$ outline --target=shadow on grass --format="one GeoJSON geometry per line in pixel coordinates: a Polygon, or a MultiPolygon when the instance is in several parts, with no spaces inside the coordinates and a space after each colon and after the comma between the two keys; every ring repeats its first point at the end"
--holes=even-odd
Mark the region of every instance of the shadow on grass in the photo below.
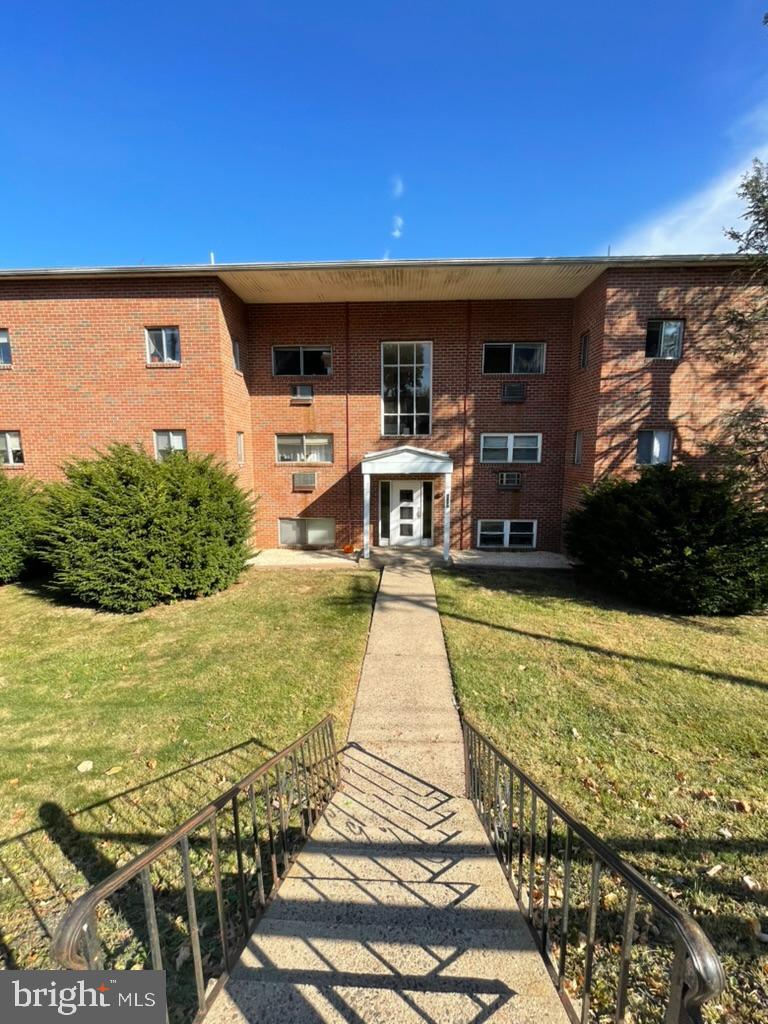
{"type": "Polygon", "coordinates": [[[7,969],[48,968],[50,964],[48,948],[55,928],[68,905],[81,893],[163,837],[166,833],[276,751],[261,740],[254,737],[68,813],[52,800],[39,807],[40,825],[0,841],[0,963],[7,969]]]}
{"type": "MultiPolygon", "coordinates": [[[[489,570],[468,571],[448,569],[443,571],[452,578],[459,578],[462,586],[477,587],[507,595],[524,596],[545,611],[553,599],[592,609],[596,608],[658,619],[683,626],[691,630],[728,636],[737,632],[730,624],[704,622],[695,618],[668,615],[629,604],[588,587],[573,578],[570,572],[550,571],[535,573],[527,571],[489,570]]],[[[630,653],[596,644],[518,628],[489,620],[460,614],[451,610],[449,597],[440,607],[440,616],[565,648],[578,650],[629,663],[691,673],[720,681],[768,690],[768,679],[712,670],[695,665],[630,653]]],[[[419,604],[418,599],[403,597],[403,601],[419,604]]]]}

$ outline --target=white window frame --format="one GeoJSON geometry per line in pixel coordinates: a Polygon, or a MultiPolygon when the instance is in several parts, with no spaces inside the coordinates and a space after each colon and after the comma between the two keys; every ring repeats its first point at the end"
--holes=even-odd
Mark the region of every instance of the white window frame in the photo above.
{"type": "Polygon", "coordinates": [[[309,377],[313,379],[323,379],[333,375],[333,349],[331,345],[312,345],[281,344],[277,345],[273,345],[271,350],[272,358],[272,376],[293,378],[298,377],[309,377]],[[300,366],[300,372],[295,374],[276,373],[276,365],[275,354],[277,350],[295,350],[299,350],[300,366]],[[313,351],[328,352],[329,356],[329,361],[328,372],[325,374],[312,374],[304,372],[304,351],[313,351]]]}
{"type": "Polygon", "coordinates": [[[7,349],[8,358],[7,362],[0,358],[0,369],[9,368],[13,366],[13,351],[11,342],[9,329],[0,329],[0,355],[4,349],[7,349]]]}
{"type": "Polygon", "coordinates": [[[522,472],[518,470],[511,471],[509,470],[502,470],[497,472],[497,486],[499,490],[520,490],[522,487],[522,472]],[[509,482],[504,478],[509,477],[516,478],[515,482],[509,482]]]}
{"type": "Polygon", "coordinates": [[[233,366],[236,372],[242,373],[241,352],[240,342],[237,338],[233,337],[231,339],[232,350],[233,366]]]}
{"type": "Polygon", "coordinates": [[[245,466],[245,437],[243,431],[236,431],[236,458],[238,466],[245,466]]]}
{"type": "Polygon", "coordinates": [[[308,542],[304,545],[297,545],[297,547],[334,547],[336,543],[337,525],[337,521],[335,517],[327,516],[313,516],[309,517],[297,516],[279,516],[277,520],[277,537],[278,547],[292,548],[292,545],[284,544],[281,538],[280,531],[280,526],[282,521],[307,523],[316,520],[320,520],[333,523],[333,539],[326,545],[310,545],[308,542]]]}
{"type": "Polygon", "coordinates": [[[635,463],[639,466],[668,465],[672,464],[674,451],[674,433],[671,429],[663,428],[642,428],[637,431],[635,458],[635,463]],[[652,434],[651,451],[651,460],[648,462],[639,462],[640,434],[652,434]],[[654,459],[654,450],[657,446],[657,435],[666,435],[668,442],[668,458],[664,460],[654,459]]]}
{"type": "MultiPolygon", "coordinates": [[[[480,539],[482,531],[482,524],[490,522],[503,522],[503,542],[500,546],[510,550],[534,550],[537,548],[538,530],[538,519],[504,519],[500,517],[488,517],[477,520],[476,541],[477,548],[481,548],[480,539]],[[532,533],[532,545],[509,545],[510,527],[512,522],[531,524],[533,528],[532,533]]],[[[485,550],[496,546],[493,545],[481,545],[485,550]]]]}
{"type": "Polygon", "coordinates": [[[310,493],[315,491],[318,485],[317,483],[318,473],[314,470],[299,470],[292,473],[291,485],[293,493],[310,493]],[[312,482],[304,484],[297,484],[296,479],[297,476],[312,477],[312,482]]]}
{"type": "Polygon", "coordinates": [[[307,433],[285,433],[275,434],[275,460],[278,465],[286,465],[290,466],[303,465],[332,465],[334,457],[334,435],[331,433],[317,433],[309,432],[307,433]],[[302,452],[303,458],[299,460],[284,460],[279,458],[279,440],[282,438],[300,438],[302,443],[302,452]],[[331,452],[331,458],[328,460],[307,459],[307,438],[325,438],[330,446],[331,452]]]}
{"type": "Polygon", "coordinates": [[[166,451],[171,454],[180,451],[187,451],[187,440],[186,429],[167,429],[163,428],[153,430],[155,457],[157,461],[161,461],[165,456],[166,451]],[[163,449],[163,454],[161,454],[161,450],[159,446],[159,435],[167,434],[171,442],[174,435],[180,436],[184,444],[180,447],[175,447],[171,444],[170,449],[163,449]]]}
{"type": "Polygon", "coordinates": [[[682,358],[683,347],[686,324],[685,319],[678,317],[649,317],[646,322],[646,330],[645,347],[647,350],[647,333],[651,323],[657,323],[661,325],[660,329],[659,342],[660,350],[663,340],[665,324],[673,323],[680,325],[679,338],[679,347],[677,353],[672,355],[664,355],[660,352],[655,355],[649,355],[644,351],[645,358],[650,360],[677,361],[682,358]]]}
{"type": "Polygon", "coordinates": [[[291,390],[291,399],[293,403],[311,404],[314,399],[314,385],[305,383],[303,384],[293,384],[291,390]],[[303,390],[305,393],[301,393],[303,390]]]}
{"type": "MultiPolygon", "coordinates": [[[[385,438],[397,438],[401,437],[414,438],[426,438],[431,436],[433,424],[433,382],[434,352],[432,340],[388,340],[380,342],[380,437],[385,438]],[[423,345],[429,347],[429,428],[427,434],[385,434],[384,429],[385,414],[384,409],[384,345],[423,345]]],[[[416,416],[424,413],[416,414],[414,405],[414,428],[416,416]]],[[[401,414],[398,409],[398,421],[401,414]]]]}
{"type": "Polygon", "coordinates": [[[482,375],[498,377],[504,376],[533,377],[540,376],[546,373],[547,359],[547,343],[543,341],[530,341],[507,342],[499,341],[490,341],[483,344],[481,371],[482,375]],[[540,347],[542,351],[542,370],[533,372],[515,371],[514,367],[515,361],[515,349],[517,347],[540,347]],[[510,369],[506,371],[485,371],[485,352],[487,347],[510,347],[510,369]]]}
{"type": "Polygon", "coordinates": [[[180,366],[182,360],[180,330],[178,326],[169,325],[162,327],[151,327],[145,328],[145,336],[146,358],[147,364],[151,366],[163,365],[174,366],[180,366]],[[152,361],[152,352],[151,347],[150,332],[156,332],[160,331],[162,335],[162,351],[163,359],[156,361],[152,361]],[[171,359],[167,358],[167,340],[166,333],[172,331],[176,332],[178,343],[178,359],[171,359]]]}
{"type": "Polygon", "coordinates": [[[8,461],[0,462],[0,468],[5,469],[10,469],[18,467],[22,467],[25,465],[24,454],[24,450],[21,437],[21,431],[12,430],[0,431],[0,447],[3,448],[8,461]],[[12,455],[13,451],[19,451],[22,457],[20,461],[13,460],[12,455]],[[11,447],[10,437],[16,438],[18,447],[11,447]]]}
{"type": "Polygon", "coordinates": [[[480,464],[495,465],[513,464],[524,465],[533,465],[540,464],[542,460],[542,447],[543,435],[539,433],[526,431],[519,431],[512,433],[500,432],[481,433],[480,438],[480,464]],[[537,458],[533,460],[516,460],[512,458],[514,447],[514,441],[515,437],[537,437],[537,458]],[[507,437],[507,459],[503,462],[492,460],[485,460],[484,455],[485,439],[489,437],[507,437]]]}
{"type": "Polygon", "coordinates": [[[583,430],[578,430],[574,431],[573,440],[573,445],[572,462],[574,466],[580,466],[583,462],[583,430]]]}

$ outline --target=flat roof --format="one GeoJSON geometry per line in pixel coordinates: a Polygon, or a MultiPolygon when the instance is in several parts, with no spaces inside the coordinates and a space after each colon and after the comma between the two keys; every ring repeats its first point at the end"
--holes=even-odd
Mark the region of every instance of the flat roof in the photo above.
{"type": "Polygon", "coordinates": [[[746,264],[749,258],[735,254],[702,254],[694,255],[513,258],[474,259],[366,260],[319,262],[257,263],[19,269],[0,269],[0,280],[103,279],[149,277],[217,277],[248,303],[405,301],[574,298],[609,268],[676,268],[706,265],[737,266],[746,264]]]}

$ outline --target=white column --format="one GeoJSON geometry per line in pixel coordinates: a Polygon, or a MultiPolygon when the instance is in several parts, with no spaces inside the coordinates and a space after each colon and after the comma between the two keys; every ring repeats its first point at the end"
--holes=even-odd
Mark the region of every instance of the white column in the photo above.
{"type": "Polygon", "coordinates": [[[451,514],[451,496],[452,474],[449,472],[444,474],[444,522],[443,553],[444,561],[450,562],[450,536],[451,514]]]}
{"type": "Polygon", "coordinates": [[[370,553],[370,542],[369,538],[370,530],[370,475],[364,472],[363,477],[363,557],[368,560],[370,553]]]}

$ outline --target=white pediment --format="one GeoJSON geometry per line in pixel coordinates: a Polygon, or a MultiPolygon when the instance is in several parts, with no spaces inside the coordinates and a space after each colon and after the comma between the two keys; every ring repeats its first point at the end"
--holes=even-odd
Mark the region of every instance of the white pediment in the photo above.
{"type": "Polygon", "coordinates": [[[448,454],[406,445],[381,451],[366,453],[361,463],[361,470],[364,475],[432,474],[453,473],[453,461],[448,454]]]}

